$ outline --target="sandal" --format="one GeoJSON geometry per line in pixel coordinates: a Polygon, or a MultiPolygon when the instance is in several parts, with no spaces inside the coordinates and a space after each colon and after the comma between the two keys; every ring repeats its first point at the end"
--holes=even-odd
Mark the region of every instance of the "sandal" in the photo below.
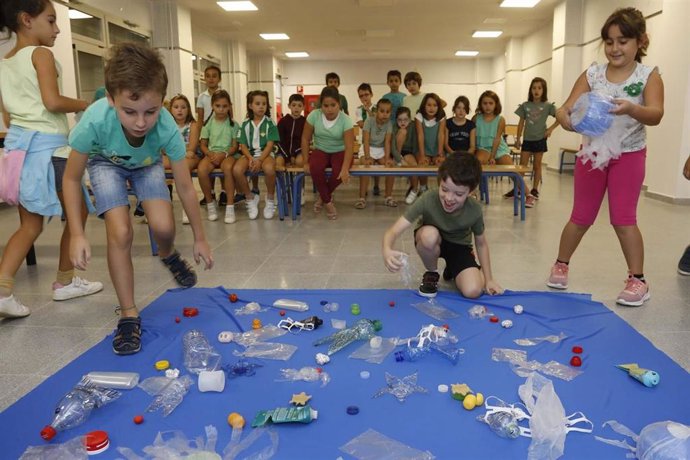
{"type": "Polygon", "coordinates": [[[163,263],[170,271],[173,275],[178,285],[185,288],[192,288],[197,282],[197,276],[192,266],[184,259],[180,255],[179,251],[175,250],[172,254],[165,258],[160,258],[163,263]]]}
{"type": "Polygon", "coordinates": [[[326,210],[326,216],[327,216],[329,220],[336,220],[337,218],[337,210],[333,202],[332,202],[325,204],[326,210]]]}
{"type": "Polygon", "coordinates": [[[363,198],[359,198],[354,205],[355,208],[358,209],[362,209],[366,208],[366,200],[363,198]]]}
{"type": "Polygon", "coordinates": [[[390,196],[385,198],[384,204],[389,207],[397,207],[398,205],[397,201],[394,200],[392,196],[390,196]]]}
{"type": "Polygon", "coordinates": [[[124,317],[119,320],[117,326],[117,333],[113,339],[112,346],[114,353],[120,355],[128,355],[136,353],[141,350],[141,317],[124,317]]]}
{"type": "Polygon", "coordinates": [[[314,213],[320,213],[323,207],[323,202],[321,198],[318,198],[315,202],[313,206],[313,209],[314,213]]]}

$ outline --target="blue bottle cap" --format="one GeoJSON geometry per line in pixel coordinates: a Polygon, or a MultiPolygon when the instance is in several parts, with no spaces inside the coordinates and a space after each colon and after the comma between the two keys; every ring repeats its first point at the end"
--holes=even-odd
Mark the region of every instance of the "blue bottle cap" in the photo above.
{"type": "Polygon", "coordinates": [[[349,415],[356,415],[359,413],[359,409],[358,407],[353,405],[354,406],[348,406],[346,410],[349,415]]]}

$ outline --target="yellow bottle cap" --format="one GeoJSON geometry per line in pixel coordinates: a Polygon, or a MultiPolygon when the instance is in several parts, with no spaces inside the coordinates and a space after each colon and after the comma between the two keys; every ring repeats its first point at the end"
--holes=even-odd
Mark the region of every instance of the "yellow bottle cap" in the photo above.
{"type": "Polygon", "coordinates": [[[170,365],[169,361],[165,360],[160,360],[155,363],[155,368],[158,370],[164,370],[168,369],[170,365]]]}

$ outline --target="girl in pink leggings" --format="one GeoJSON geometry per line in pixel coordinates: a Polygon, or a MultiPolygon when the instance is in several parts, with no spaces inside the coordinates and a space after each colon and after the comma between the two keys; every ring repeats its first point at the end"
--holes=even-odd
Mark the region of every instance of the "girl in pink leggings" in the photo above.
{"type": "Polygon", "coordinates": [[[595,220],[605,194],[608,190],[610,221],[619,239],[629,271],[624,290],[617,297],[617,304],[639,307],[650,298],[649,287],[643,273],[644,249],[642,236],[637,225],[636,208],[645,173],[646,143],[645,125],[658,125],[663,115],[663,83],[657,69],[642,65],[641,61],[649,44],[644,16],[635,8],[623,8],[615,11],[607,20],[600,31],[608,64],[593,64],[578,78],[567,101],[556,113],[556,118],[565,129],[573,131],[570,115],[573,105],[581,94],[590,91],[611,96],[616,106],[610,111],[619,118],[616,123],[623,128],[624,134],[621,138],[621,156],[599,169],[594,169],[590,161],[578,160],[575,171],[574,205],[570,219],[562,231],[557,259],[551,270],[547,286],[558,289],[567,289],[569,262],[584,235],[595,220]]]}

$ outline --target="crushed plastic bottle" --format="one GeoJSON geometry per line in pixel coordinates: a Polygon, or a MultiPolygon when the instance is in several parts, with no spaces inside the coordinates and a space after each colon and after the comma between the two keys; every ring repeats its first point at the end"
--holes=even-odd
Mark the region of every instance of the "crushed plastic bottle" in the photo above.
{"type": "Polygon", "coordinates": [[[185,333],[183,340],[184,365],[190,373],[198,374],[202,371],[214,371],[220,369],[221,365],[221,356],[213,349],[208,340],[202,332],[198,330],[190,330],[185,333]]]}
{"type": "Polygon", "coordinates": [[[329,336],[324,337],[314,342],[315,347],[325,343],[330,343],[328,351],[329,356],[341,350],[350,344],[358,340],[368,340],[377,335],[377,332],[382,329],[382,323],[378,320],[361,319],[349,328],[344,329],[329,336]]]}
{"type": "Polygon", "coordinates": [[[55,408],[55,414],[51,423],[43,428],[40,434],[43,439],[50,440],[59,432],[75,427],[85,422],[90,415],[92,410],[102,406],[118,398],[121,394],[120,392],[112,389],[106,389],[95,385],[84,377],[75,387],[66,394],[62,398],[55,408]]]}

